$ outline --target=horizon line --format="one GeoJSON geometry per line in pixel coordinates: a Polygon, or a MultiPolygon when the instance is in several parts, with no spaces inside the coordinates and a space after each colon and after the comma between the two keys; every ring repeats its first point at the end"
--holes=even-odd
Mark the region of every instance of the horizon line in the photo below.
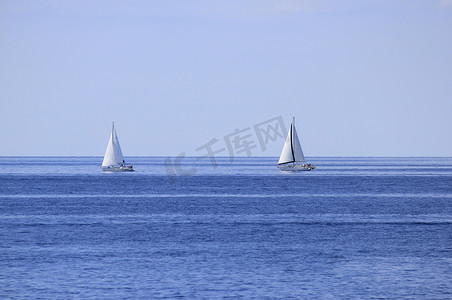
{"type": "MultiPolygon", "coordinates": [[[[440,156],[432,155],[434,156],[416,155],[402,156],[368,155],[363,155],[343,156],[340,155],[336,156],[304,156],[310,158],[452,158],[452,156],[440,156]]],[[[0,155],[0,158],[15,157],[97,157],[101,158],[105,156],[102,155],[0,155]]],[[[137,157],[153,157],[158,158],[177,157],[178,155],[127,155],[123,156],[132,158],[137,157]]],[[[186,155],[185,158],[207,158],[211,157],[220,158],[231,158],[231,156],[206,156],[186,155]]],[[[278,158],[279,156],[233,156],[233,158],[278,158]]]]}

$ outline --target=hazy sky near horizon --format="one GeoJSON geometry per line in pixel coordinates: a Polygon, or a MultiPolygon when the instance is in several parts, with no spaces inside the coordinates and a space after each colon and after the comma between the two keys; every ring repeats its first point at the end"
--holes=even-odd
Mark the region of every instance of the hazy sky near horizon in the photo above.
{"type": "MultiPolygon", "coordinates": [[[[224,136],[281,115],[288,127],[292,116],[297,117],[297,127],[306,156],[452,156],[452,0],[413,1],[409,0],[341,1],[325,0],[197,1],[0,1],[0,141],[0,155],[104,155],[112,120],[116,125],[124,156],[141,155],[204,155],[194,150],[216,137],[221,142],[224,136]]],[[[269,144],[265,152],[255,149],[253,156],[279,156],[284,139],[269,144]]]]}

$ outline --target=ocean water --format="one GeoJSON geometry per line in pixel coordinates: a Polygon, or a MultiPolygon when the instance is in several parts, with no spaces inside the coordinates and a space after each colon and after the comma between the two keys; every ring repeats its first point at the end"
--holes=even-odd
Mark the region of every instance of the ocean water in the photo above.
{"type": "Polygon", "coordinates": [[[215,299],[219,298],[290,299],[452,299],[452,158],[310,158],[318,168],[310,172],[286,173],[275,168],[275,158],[217,158],[215,168],[209,159],[186,158],[180,164],[170,164],[160,157],[131,157],[127,159],[137,170],[132,173],[102,173],[99,167],[102,157],[0,157],[0,299],[151,299],[160,298],[215,299]]]}

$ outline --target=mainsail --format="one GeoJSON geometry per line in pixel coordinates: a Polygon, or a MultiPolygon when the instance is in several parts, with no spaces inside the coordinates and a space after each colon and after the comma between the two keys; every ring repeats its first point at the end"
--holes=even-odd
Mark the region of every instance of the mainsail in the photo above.
{"type": "Polygon", "coordinates": [[[110,137],[107,148],[102,165],[102,167],[115,166],[116,166],[120,165],[124,163],[124,158],[122,153],[117,135],[114,127],[114,123],[113,122],[111,135],[110,137]]]}
{"type": "Polygon", "coordinates": [[[306,163],[304,156],[298,136],[295,127],[295,119],[294,117],[291,125],[284,145],[278,164],[282,164],[291,163],[297,162],[306,163]]]}

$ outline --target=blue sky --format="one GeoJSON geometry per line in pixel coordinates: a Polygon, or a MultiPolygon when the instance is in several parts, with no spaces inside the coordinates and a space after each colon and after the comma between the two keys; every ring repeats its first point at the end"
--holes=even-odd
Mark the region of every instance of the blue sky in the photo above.
{"type": "MultiPolygon", "coordinates": [[[[201,155],[194,150],[214,138],[220,139],[237,129],[243,129],[274,117],[283,116],[287,127],[293,115],[297,118],[297,127],[306,156],[452,156],[452,0],[424,1],[300,1],[294,0],[230,1],[1,1],[0,6],[0,141],[0,155],[104,155],[112,120],[115,121],[124,155],[176,155],[182,151],[190,155],[201,155]]],[[[283,139],[269,144],[265,152],[255,150],[252,155],[280,156],[283,139]]]]}

